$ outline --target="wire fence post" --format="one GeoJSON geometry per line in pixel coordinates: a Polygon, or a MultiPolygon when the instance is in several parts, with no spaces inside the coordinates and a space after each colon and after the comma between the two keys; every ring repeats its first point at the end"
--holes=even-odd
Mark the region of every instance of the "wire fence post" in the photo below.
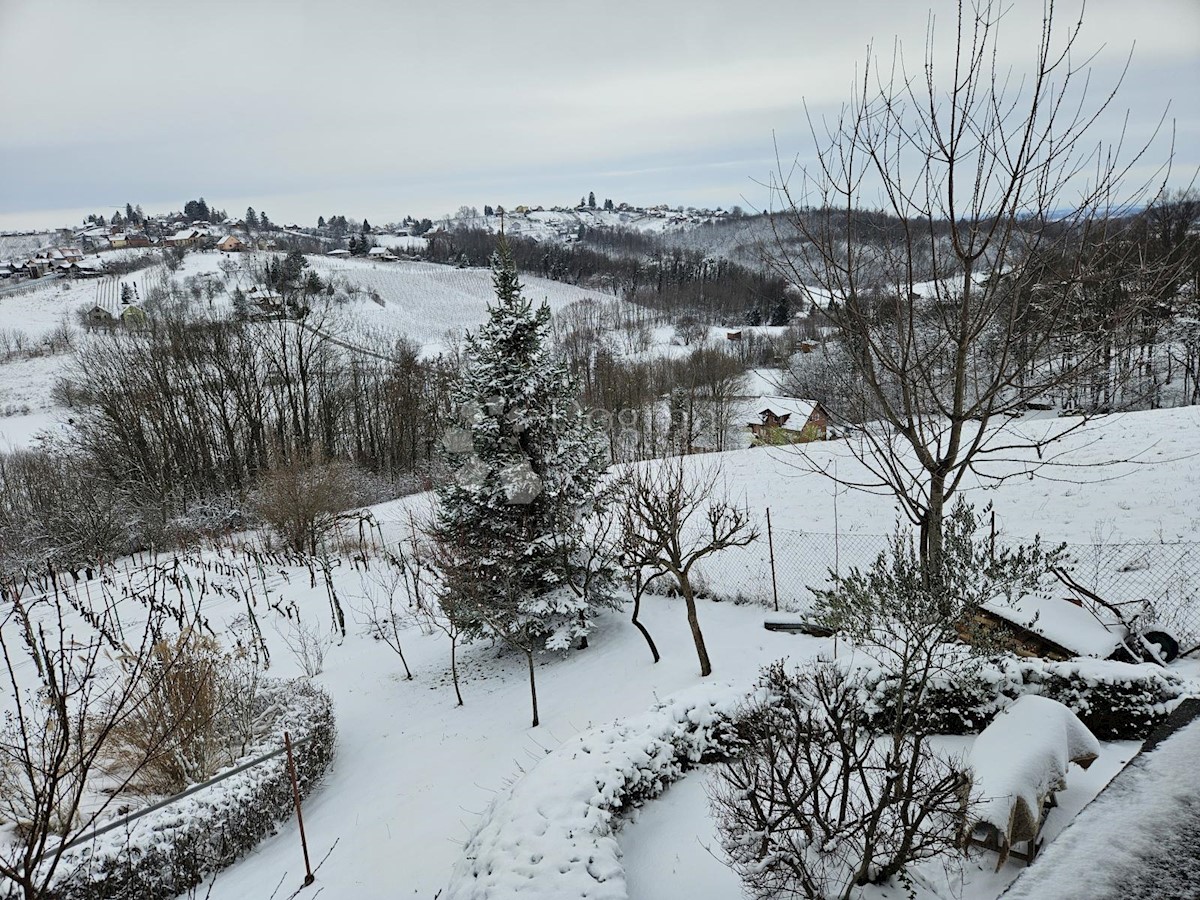
{"type": "Polygon", "coordinates": [[[769,558],[771,573],[772,590],[774,607],[775,612],[779,612],[775,559],[773,547],[773,534],[771,522],[770,510],[768,506],[766,509],[766,517],[768,536],[769,558]]]}
{"type": "Polygon", "coordinates": [[[292,788],[303,853],[306,869],[305,886],[311,885],[316,880],[312,872],[301,810],[301,803],[289,732],[285,731],[284,738],[289,772],[292,788]]]}

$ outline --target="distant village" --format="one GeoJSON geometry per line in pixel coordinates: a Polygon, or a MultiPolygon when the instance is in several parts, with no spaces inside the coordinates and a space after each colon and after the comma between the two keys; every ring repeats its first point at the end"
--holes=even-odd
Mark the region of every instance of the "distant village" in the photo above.
{"type": "MultiPolygon", "coordinates": [[[[55,275],[70,278],[96,278],[111,273],[100,254],[107,250],[184,248],[232,253],[251,250],[266,251],[286,249],[294,238],[312,238],[322,246],[309,248],[333,257],[363,256],[382,263],[401,259],[390,247],[377,245],[377,238],[431,236],[465,227],[497,228],[504,216],[516,232],[532,237],[571,243],[577,239],[581,215],[590,218],[611,214],[657,221],[667,226],[683,227],[740,215],[742,211],[663,205],[643,207],[606,200],[601,207],[583,200],[575,207],[518,205],[509,210],[485,205],[483,215],[472,207],[461,207],[457,214],[437,220],[408,218],[378,229],[334,216],[328,224],[322,217],[316,228],[297,224],[279,225],[231,217],[215,222],[205,219],[190,219],[180,214],[156,216],[113,216],[111,223],[98,216],[80,229],[62,229],[40,249],[5,258],[0,244],[0,280],[19,281],[55,275]]],[[[39,232],[0,232],[0,237],[36,236],[39,232]]],[[[593,220],[590,227],[606,227],[604,220],[593,220]]]]}

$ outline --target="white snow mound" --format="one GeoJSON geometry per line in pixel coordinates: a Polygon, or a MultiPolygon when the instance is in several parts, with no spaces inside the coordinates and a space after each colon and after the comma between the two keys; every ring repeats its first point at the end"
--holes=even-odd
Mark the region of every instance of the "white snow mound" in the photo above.
{"type": "Polygon", "coordinates": [[[972,811],[972,822],[993,825],[1008,843],[1035,838],[1041,821],[1042,802],[1049,793],[1064,788],[1068,765],[1073,762],[1087,767],[1100,753],[1099,741],[1068,707],[1052,699],[1035,695],[1024,695],[999,714],[976,738],[968,759],[973,788],[980,798],[972,811]]]}

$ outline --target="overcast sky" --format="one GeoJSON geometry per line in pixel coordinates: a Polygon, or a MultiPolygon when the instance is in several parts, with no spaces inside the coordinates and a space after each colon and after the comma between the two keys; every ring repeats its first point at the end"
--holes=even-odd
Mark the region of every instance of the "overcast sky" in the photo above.
{"type": "MultiPolygon", "coordinates": [[[[278,222],[314,222],[319,214],[394,221],[408,214],[434,217],[463,205],[572,204],[589,191],[619,202],[762,207],[771,201],[763,186],[775,166],[775,140],[783,157],[811,156],[803,103],[817,116],[837,111],[871,38],[887,49],[898,34],[911,61],[919,67],[926,27],[926,2],[851,0],[591,0],[418,0],[315,2],[311,0],[119,0],[0,0],[0,228],[64,224],[132,202],[152,211],[178,208],[198,196],[234,215],[252,204],[278,222]]],[[[1169,103],[1176,143],[1175,184],[1187,184],[1200,164],[1200,3],[1195,0],[1094,0],[1088,5],[1080,46],[1101,51],[1094,65],[1097,84],[1111,86],[1132,47],[1135,54],[1116,107],[1097,129],[1097,139],[1111,137],[1127,109],[1133,138],[1149,133],[1169,103]]],[[[1014,0],[1001,37],[1005,60],[1019,72],[1032,57],[1041,0],[1014,0]]],[[[934,0],[938,32],[953,28],[953,3],[934,0]]],[[[1063,20],[1079,9],[1076,1],[1060,3],[1063,20]]]]}

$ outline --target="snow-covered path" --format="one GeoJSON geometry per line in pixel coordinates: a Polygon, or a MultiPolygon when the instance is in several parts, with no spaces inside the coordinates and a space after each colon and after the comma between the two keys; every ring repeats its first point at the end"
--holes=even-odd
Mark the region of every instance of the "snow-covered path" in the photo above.
{"type": "Polygon", "coordinates": [[[1200,756],[1200,719],[1194,720],[1153,749],[1135,759],[1126,772],[1076,818],[1065,832],[1050,845],[1004,896],[1004,900],[1195,900],[1200,896],[1200,778],[1196,777],[1200,756]]]}

